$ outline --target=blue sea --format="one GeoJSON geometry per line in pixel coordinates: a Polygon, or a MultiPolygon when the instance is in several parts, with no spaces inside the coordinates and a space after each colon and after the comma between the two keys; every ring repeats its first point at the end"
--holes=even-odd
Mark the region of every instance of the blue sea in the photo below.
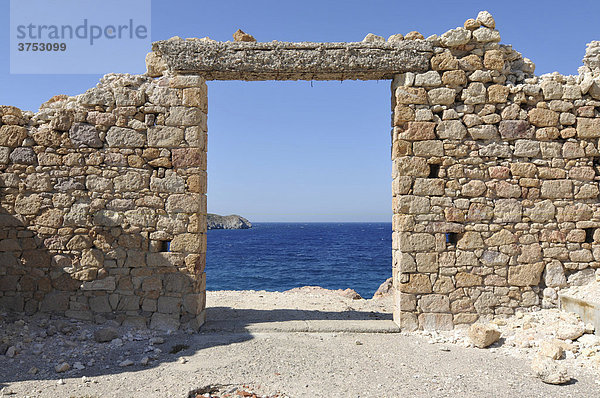
{"type": "Polygon", "coordinates": [[[381,283],[391,276],[392,259],[391,252],[392,223],[253,223],[253,228],[245,230],[209,230],[207,234],[208,243],[206,260],[207,290],[252,290],[283,291],[301,286],[316,285],[329,289],[353,289],[365,298],[371,298],[381,283]]]}

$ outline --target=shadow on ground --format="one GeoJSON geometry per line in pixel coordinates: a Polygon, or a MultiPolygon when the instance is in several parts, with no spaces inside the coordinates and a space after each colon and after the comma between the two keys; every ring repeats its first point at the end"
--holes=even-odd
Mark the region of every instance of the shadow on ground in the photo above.
{"type": "MultiPolygon", "coordinates": [[[[223,346],[253,340],[253,333],[267,332],[345,332],[386,333],[398,331],[389,314],[351,310],[342,312],[289,309],[260,310],[224,307],[207,307],[207,322],[198,333],[191,334],[181,331],[170,333],[157,333],[165,339],[163,344],[153,346],[149,342],[150,334],[120,327],[121,336],[131,335],[145,336],[138,340],[128,341],[124,337],[122,346],[116,346],[111,343],[97,343],[92,340],[78,341],[77,336],[85,329],[97,329],[98,325],[86,322],[66,320],[53,315],[51,322],[74,322],[77,326],[72,332],[21,343],[22,349],[13,359],[0,355],[0,387],[4,387],[7,383],[30,380],[54,380],[136,372],[168,363],[180,361],[180,358],[193,355],[197,352],[216,346],[223,346]],[[71,364],[71,370],[58,374],[53,367],[64,362],[71,364]],[[34,344],[44,344],[43,353],[37,356],[33,351],[34,344]],[[73,365],[76,361],[86,365],[85,369],[73,370],[73,365]],[[133,365],[123,367],[118,364],[128,359],[134,362],[133,365]],[[141,360],[145,357],[152,358],[147,365],[141,365],[141,360]],[[38,369],[38,374],[31,374],[30,370],[34,367],[38,369]],[[91,359],[95,360],[93,365],[86,366],[91,359]],[[155,348],[159,349],[161,353],[156,353],[155,348]]],[[[0,330],[5,330],[6,324],[21,318],[13,314],[0,322],[0,330]]],[[[32,324],[36,324],[36,318],[30,318],[32,324]]]]}

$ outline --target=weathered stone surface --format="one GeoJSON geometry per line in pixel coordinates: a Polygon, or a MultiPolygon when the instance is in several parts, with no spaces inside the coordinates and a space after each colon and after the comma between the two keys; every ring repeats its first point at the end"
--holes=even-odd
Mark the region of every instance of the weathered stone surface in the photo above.
{"type": "Polygon", "coordinates": [[[404,131],[399,134],[399,139],[410,141],[431,140],[436,138],[434,131],[435,123],[429,122],[408,122],[408,128],[404,131]]]}
{"type": "Polygon", "coordinates": [[[180,146],[184,138],[184,130],[180,128],[173,127],[159,126],[155,126],[148,129],[147,137],[148,141],[148,145],[154,147],[176,147],[180,146]]]}
{"type": "Polygon", "coordinates": [[[506,120],[500,122],[499,127],[499,132],[501,137],[505,139],[510,140],[532,138],[535,131],[529,129],[529,125],[526,121],[522,120],[506,120]]]}
{"type": "Polygon", "coordinates": [[[20,164],[29,165],[33,165],[37,164],[37,156],[33,149],[28,147],[20,147],[13,150],[10,154],[9,158],[13,163],[20,164]]]}
{"type": "Polygon", "coordinates": [[[496,328],[488,324],[474,323],[469,329],[468,335],[470,340],[473,345],[479,348],[486,348],[498,341],[501,335],[500,331],[496,328]]]}
{"type": "Polygon", "coordinates": [[[69,137],[74,145],[77,147],[101,148],[103,144],[99,137],[99,133],[97,129],[93,126],[89,124],[81,123],[74,123],[69,131],[69,137]]]}
{"type": "Polygon", "coordinates": [[[470,41],[471,37],[471,31],[464,28],[456,28],[445,33],[440,36],[441,44],[447,47],[457,47],[466,44],[470,41]]]}
{"type": "Polygon", "coordinates": [[[578,137],[583,138],[596,138],[600,137],[600,119],[596,118],[595,119],[587,118],[577,118],[577,124],[576,128],[578,137]]]}
{"type": "Polygon", "coordinates": [[[456,90],[449,88],[436,88],[428,91],[429,104],[434,105],[449,105],[454,103],[456,95],[456,90]]]}
{"type": "Polygon", "coordinates": [[[425,177],[429,176],[430,168],[427,162],[424,158],[414,157],[401,157],[395,160],[395,164],[398,175],[403,176],[425,177]]]}
{"type": "Polygon", "coordinates": [[[508,280],[509,284],[516,286],[534,286],[539,284],[542,272],[544,269],[544,262],[539,262],[541,263],[536,263],[523,265],[511,266],[509,268],[508,280]]]}
{"type": "Polygon", "coordinates": [[[558,385],[568,383],[571,379],[567,370],[563,365],[549,358],[537,355],[533,360],[531,366],[533,373],[545,383],[558,385]]]}
{"type": "Polygon", "coordinates": [[[528,115],[530,123],[537,127],[549,127],[557,125],[559,118],[559,114],[549,109],[535,108],[528,112],[528,115]]]}
{"type": "Polygon", "coordinates": [[[378,79],[391,79],[395,74],[411,71],[427,71],[432,48],[430,43],[422,40],[413,40],[414,35],[408,33],[402,41],[390,43],[376,42],[346,43],[300,43],[270,42],[264,43],[234,42],[224,43],[203,41],[161,41],[153,43],[153,50],[167,66],[171,70],[189,74],[196,73],[201,74],[208,80],[336,80],[347,78],[378,79]],[[244,50],[246,55],[240,64],[239,52],[244,50]]]}
{"type": "Polygon", "coordinates": [[[547,181],[543,181],[541,187],[541,197],[544,198],[554,199],[565,198],[573,198],[573,184],[571,180],[549,180],[547,181]]]}
{"type": "Polygon", "coordinates": [[[25,127],[12,125],[5,125],[0,127],[0,145],[13,148],[19,146],[22,142],[27,136],[27,130],[25,127]]]}
{"type": "Polygon", "coordinates": [[[395,92],[396,102],[399,104],[428,104],[428,99],[426,90],[422,88],[404,87],[398,87],[395,92]]]}
{"type": "Polygon", "coordinates": [[[518,200],[514,199],[497,199],[494,208],[494,220],[501,223],[508,222],[520,222],[522,215],[522,205],[518,200]]]}
{"type": "Polygon", "coordinates": [[[106,140],[109,146],[114,147],[126,148],[139,147],[143,147],[146,142],[146,138],[145,135],[132,129],[119,127],[111,127],[107,133],[106,140]]]}
{"type": "Polygon", "coordinates": [[[439,123],[436,128],[436,132],[439,138],[442,139],[460,140],[464,138],[467,134],[467,130],[465,126],[461,121],[457,120],[447,120],[439,123]]]}

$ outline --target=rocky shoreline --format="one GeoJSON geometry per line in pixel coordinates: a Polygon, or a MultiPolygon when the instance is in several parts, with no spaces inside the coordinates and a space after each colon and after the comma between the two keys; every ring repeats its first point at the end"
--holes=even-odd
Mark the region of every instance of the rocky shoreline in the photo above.
{"type": "Polygon", "coordinates": [[[248,229],[252,228],[252,223],[245,218],[238,215],[233,215],[223,216],[209,213],[207,216],[207,230],[218,229],[248,229]]]}

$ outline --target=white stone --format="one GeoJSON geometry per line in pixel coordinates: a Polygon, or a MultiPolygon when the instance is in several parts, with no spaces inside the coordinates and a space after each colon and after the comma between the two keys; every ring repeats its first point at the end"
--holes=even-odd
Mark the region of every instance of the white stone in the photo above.
{"type": "Polygon", "coordinates": [[[460,46],[466,44],[470,41],[471,37],[471,31],[461,27],[448,31],[441,35],[440,39],[443,46],[450,47],[455,47],[460,46]]]}

